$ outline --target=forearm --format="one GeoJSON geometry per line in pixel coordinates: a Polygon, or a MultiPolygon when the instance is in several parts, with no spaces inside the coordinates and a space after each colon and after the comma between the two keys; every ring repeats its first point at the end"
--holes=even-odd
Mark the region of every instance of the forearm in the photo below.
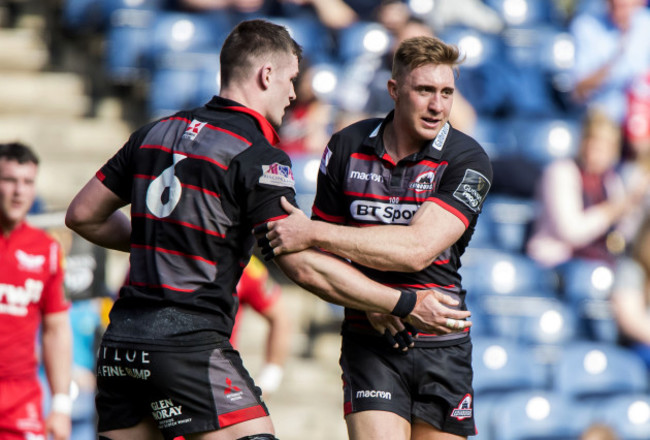
{"type": "Polygon", "coordinates": [[[311,249],[300,252],[278,256],[275,261],[285,274],[297,284],[328,302],[352,308],[370,311],[389,313],[393,310],[401,294],[398,290],[388,287],[371,280],[349,264],[334,257],[311,249]]]}
{"type": "Polygon", "coordinates": [[[44,326],[42,338],[42,345],[43,361],[48,381],[52,394],[69,394],[71,377],[72,355],[72,336],[71,329],[67,320],[67,313],[65,313],[65,319],[58,319],[57,324],[44,326]]]}

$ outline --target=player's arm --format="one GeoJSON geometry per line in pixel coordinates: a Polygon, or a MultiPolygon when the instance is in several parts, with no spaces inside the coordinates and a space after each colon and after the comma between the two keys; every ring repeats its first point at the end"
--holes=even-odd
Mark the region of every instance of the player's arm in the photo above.
{"type": "Polygon", "coordinates": [[[67,311],[54,313],[45,314],[43,318],[42,344],[43,360],[48,382],[53,396],[51,410],[46,421],[46,428],[53,436],[54,440],[68,440],[71,430],[70,414],[71,402],[69,395],[72,363],[72,333],[69,320],[69,315],[67,311]]]}
{"type": "Polygon", "coordinates": [[[338,225],[326,222],[309,220],[299,209],[282,199],[282,207],[291,214],[285,219],[268,223],[267,237],[275,255],[298,251],[315,246],[371,268],[404,272],[412,272],[421,270],[431,264],[437,256],[457,241],[465,231],[465,224],[455,215],[433,202],[426,202],[422,204],[408,226],[385,225],[362,228],[338,225]]]}
{"type": "Polygon", "coordinates": [[[95,176],[83,187],[70,204],[66,213],[65,222],[68,227],[89,241],[100,246],[126,252],[130,251],[131,224],[127,216],[118,209],[128,204],[109,189],[95,176]]]}
{"type": "Polygon", "coordinates": [[[457,301],[441,292],[430,290],[417,292],[415,305],[409,302],[411,295],[373,281],[349,264],[335,257],[313,249],[307,249],[302,251],[278,256],[274,260],[288,277],[302,287],[328,302],[352,308],[383,313],[391,313],[397,316],[404,317],[406,321],[423,331],[436,334],[444,334],[452,332],[446,325],[448,318],[455,320],[463,320],[470,316],[470,312],[451,309],[449,306],[458,306],[457,301]]]}

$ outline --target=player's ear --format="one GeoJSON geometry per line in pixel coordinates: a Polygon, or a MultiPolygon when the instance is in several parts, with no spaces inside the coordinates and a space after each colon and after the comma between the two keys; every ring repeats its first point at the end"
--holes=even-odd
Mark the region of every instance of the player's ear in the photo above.
{"type": "Polygon", "coordinates": [[[267,62],[262,65],[258,71],[258,80],[262,89],[266,90],[270,87],[271,79],[273,72],[274,74],[274,69],[272,63],[267,62]]]}
{"type": "Polygon", "coordinates": [[[389,94],[394,101],[398,100],[397,99],[397,84],[395,80],[393,79],[389,79],[387,83],[387,87],[389,94]]]}

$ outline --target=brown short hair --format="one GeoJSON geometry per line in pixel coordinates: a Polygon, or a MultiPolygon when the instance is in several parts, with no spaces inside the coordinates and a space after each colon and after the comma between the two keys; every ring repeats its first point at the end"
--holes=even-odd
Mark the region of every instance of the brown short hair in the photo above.
{"type": "Polygon", "coordinates": [[[300,62],[302,55],[302,48],[290,35],[288,31],[284,26],[278,25],[262,19],[255,19],[241,22],[230,33],[223,44],[220,55],[221,83],[226,86],[234,79],[240,78],[250,74],[250,70],[253,66],[253,60],[258,57],[270,54],[294,54],[300,62]]]}
{"type": "Polygon", "coordinates": [[[456,46],[447,44],[435,37],[425,36],[419,36],[404,40],[399,46],[394,55],[393,59],[392,78],[397,80],[406,73],[427,64],[436,64],[449,65],[458,75],[458,66],[464,61],[461,58],[459,49],[456,46]]]}
{"type": "Polygon", "coordinates": [[[8,143],[0,143],[0,159],[11,160],[15,161],[21,164],[28,163],[33,163],[38,166],[39,162],[39,159],[32,149],[25,145],[19,142],[12,142],[8,143]]]}

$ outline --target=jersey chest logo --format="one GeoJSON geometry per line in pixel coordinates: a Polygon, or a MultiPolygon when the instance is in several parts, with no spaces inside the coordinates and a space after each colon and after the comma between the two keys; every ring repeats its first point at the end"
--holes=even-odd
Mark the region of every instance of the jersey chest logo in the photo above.
{"type": "Polygon", "coordinates": [[[29,254],[21,250],[16,250],[15,255],[16,259],[21,270],[32,272],[39,272],[43,270],[43,266],[45,262],[45,255],[39,255],[29,254]]]}

